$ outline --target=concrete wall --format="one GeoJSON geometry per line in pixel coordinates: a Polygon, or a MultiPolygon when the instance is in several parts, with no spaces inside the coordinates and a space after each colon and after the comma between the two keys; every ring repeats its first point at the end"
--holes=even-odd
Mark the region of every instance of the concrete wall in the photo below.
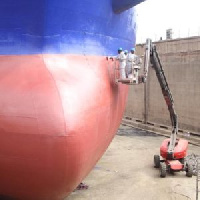
{"type": "MultiPolygon", "coordinates": [[[[161,62],[163,66],[168,83],[174,99],[175,104],[175,108],[178,115],[179,125],[180,129],[189,130],[195,132],[200,132],[200,37],[194,37],[188,38],[175,40],[161,41],[155,43],[158,51],[161,62]]],[[[152,68],[150,68],[147,86],[147,92],[148,96],[147,103],[148,122],[151,122],[171,126],[168,110],[162,95],[160,87],[156,77],[155,72],[152,68]]],[[[125,115],[130,117],[139,119],[144,120],[144,85],[140,85],[136,86],[130,86],[128,100],[125,115]]],[[[136,48],[136,53],[140,55],[144,54],[144,44],[139,44],[136,48]]],[[[142,73],[142,70],[139,72],[142,73]]]]}

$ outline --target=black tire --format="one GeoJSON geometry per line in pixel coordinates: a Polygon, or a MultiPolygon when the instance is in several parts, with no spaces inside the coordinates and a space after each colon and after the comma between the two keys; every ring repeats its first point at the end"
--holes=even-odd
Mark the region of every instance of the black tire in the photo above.
{"type": "Polygon", "coordinates": [[[160,166],[160,156],[158,155],[154,155],[154,166],[155,168],[159,168],[160,166]]]}
{"type": "Polygon", "coordinates": [[[167,171],[165,162],[161,162],[160,165],[160,177],[165,178],[163,177],[167,177],[166,176],[167,171]]]}
{"type": "Polygon", "coordinates": [[[184,165],[185,163],[185,158],[183,158],[178,161],[182,162],[180,163],[184,165]]]}
{"type": "Polygon", "coordinates": [[[193,166],[189,163],[187,163],[186,166],[186,176],[188,177],[192,177],[193,173],[193,166]]]}

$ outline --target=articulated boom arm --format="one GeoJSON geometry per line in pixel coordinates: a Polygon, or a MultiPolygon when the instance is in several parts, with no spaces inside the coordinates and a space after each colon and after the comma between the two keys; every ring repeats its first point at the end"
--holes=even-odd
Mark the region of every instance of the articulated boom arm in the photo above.
{"type": "Polygon", "coordinates": [[[163,96],[168,107],[169,113],[170,113],[170,117],[173,129],[172,132],[170,139],[170,142],[168,148],[168,157],[169,159],[173,159],[173,154],[176,143],[176,136],[178,132],[178,122],[177,115],[175,111],[173,98],[168,85],[163,69],[155,46],[151,44],[150,53],[150,61],[152,65],[156,72],[156,75],[158,79],[160,86],[161,87],[163,96]]]}

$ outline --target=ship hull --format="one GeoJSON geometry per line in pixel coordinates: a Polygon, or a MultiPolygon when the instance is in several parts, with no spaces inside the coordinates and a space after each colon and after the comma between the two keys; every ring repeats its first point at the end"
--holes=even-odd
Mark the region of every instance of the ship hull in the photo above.
{"type": "Polygon", "coordinates": [[[124,111],[128,88],[123,85],[116,85],[114,81],[114,76],[113,61],[108,61],[102,56],[57,55],[52,55],[44,54],[42,55],[10,56],[0,56],[0,61],[1,65],[0,72],[0,138],[0,194],[11,196],[24,200],[57,200],[62,199],[68,195],[81,181],[90,171],[106,149],[114,136],[120,123],[124,111]]]}
{"type": "Polygon", "coordinates": [[[62,199],[75,189],[76,187],[90,171],[109,145],[119,126],[123,113],[128,90],[127,86],[120,84],[115,84],[114,68],[112,60],[107,61],[106,56],[116,55],[119,47],[129,50],[135,43],[136,26],[134,9],[125,10],[143,0],[124,0],[123,3],[117,0],[58,0],[1,0],[0,9],[0,195],[12,196],[22,200],[57,200],[62,199]]]}

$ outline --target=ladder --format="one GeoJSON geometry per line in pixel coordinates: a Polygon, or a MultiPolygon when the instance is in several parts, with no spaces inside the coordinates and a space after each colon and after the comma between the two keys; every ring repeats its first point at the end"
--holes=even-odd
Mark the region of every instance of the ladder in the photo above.
{"type": "Polygon", "coordinates": [[[196,200],[199,200],[200,187],[199,189],[200,186],[199,184],[200,182],[200,157],[198,157],[197,160],[197,170],[196,185],[196,200]]]}

